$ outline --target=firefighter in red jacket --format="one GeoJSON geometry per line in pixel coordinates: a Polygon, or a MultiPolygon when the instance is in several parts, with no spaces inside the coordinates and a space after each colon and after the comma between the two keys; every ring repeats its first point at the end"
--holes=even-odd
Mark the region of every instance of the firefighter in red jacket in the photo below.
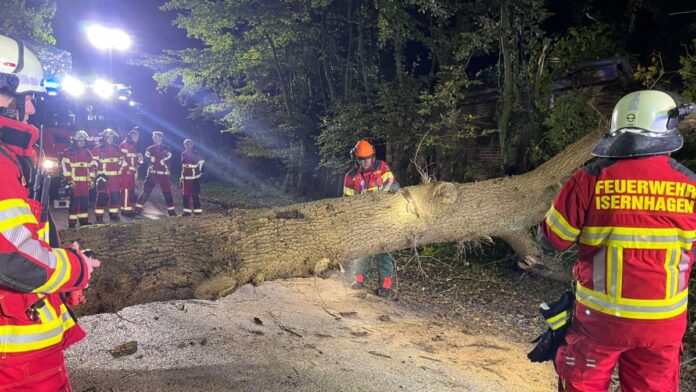
{"type": "MultiPolygon", "coordinates": [[[[344,175],[344,196],[348,197],[367,192],[394,190],[399,188],[389,167],[384,161],[376,160],[374,147],[365,140],[360,140],[351,152],[356,160],[356,165],[344,175]]],[[[377,294],[382,297],[387,297],[391,294],[393,266],[393,260],[387,252],[373,256],[377,261],[379,277],[379,287],[377,294]]],[[[356,260],[356,271],[355,280],[351,287],[355,289],[363,289],[370,256],[356,260]]]]}
{"type": "Polygon", "coordinates": [[[198,151],[194,150],[192,140],[186,139],[183,143],[185,150],[181,155],[181,159],[182,169],[180,183],[181,181],[181,187],[183,210],[183,215],[188,217],[192,213],[196,215],[202,214],[202,209],[200,201],[200,191],[204,160],[198,151]]]}
{"type": "Polygon", "coordinates": [[[170,160],[172,156],[171,149],[169,146],[163,143],[163,133],[155,130],[152,134],[154,144],[148,147],[145,153],[145,157],[149,163],[148,171],[144,185],[144,189],[137,201],[135,209],[137,213],[142,213],[144,206],[156,184],[158,183],[165,199],[169,216],[176,216],[174,201],[172,195],[170,176],[171,175],[170,166],[170,160]]]}
{"type": "Polygon", "coordinates": [[[95,179],[95,173],[93,163],[93,156],[85,146],[86,142],[89,137],[85,131],[81,130],[76,132],[71,146],[64,152],[61,163],[64,179],[67,183],[66,187],[69,194],[69,228],[75,228],[79,218],[80,226],[89,225],[88,210],[89,212],[89,194],[91,185],[95,179]]]}
{"type": "Polygon", "coordinates": [[[126,166],[122,172],[121,181],[121,190],[122,202],[121,207],[122,215],[130,217],[135,215],[134,208],[136,198],[135,191],[138,169],[143,163],[143,155],[137,152],[137,143],[139,139],[139,131],[138,127],[134,127],[127,135],[125,139],[119,146],[125,158],[126,166]]]}
{"type": "Polygon", "coordinates": [[[100,262],[82,255],[76,242],[72,248],[53,248],[38,238],[41,204],[28,198],[27,188],[37,164],[37,155],[32,146],[38,139],[38,130],[26,123],[27,117],[35,112],[31,98],[34,93],[43,93],[43,70],[35,55],[19,41],[0,35],[0,81],[0,207],[0,376],[0,391],[71,391],[62,351],[83,338],[85,333],[67,309],[63,295],[86,286],[92,270],[100,262]]]}
{"type": "Polygon", "coordinates": [[[124,156],[119,147],[114,142],[118,136],[117,132],[107,127],[102,133],[103,142],[94,148],[92,152],[95,167],[96,165],[96,181],[97,197],[95,209],[95,214],[97,223],[104,223],[104,217],[105,211],[108,207],[109,219],[116,222],[120,220],[119,214],[121,199],[120,193],[121,185],[120,183],[122,172],[126,167],[124,156]]]}
{"type": "Polygon", "coordinates": [[[566,182],[541,225],[539,233],[545,244],[560,251],[578,243],[578,259],[573,268],[576,285],[575,316],[565,340],[556,354],[555,365],[561,381],[559,391],[608,391],[613,370],[618,363],[622,391],[678,391],[681,341],[686,329],[689,278],[693,262],[693,246],[696,239],[696,175],[668,156],[682,147],[683,139],[677,130],[677,124],[694,106],[680,104],[669,94],[657,91],[638,91],[623,97],[614,108],[610,132],[595,145],[592,154],[600,159],[579,170],[566,182]]]}

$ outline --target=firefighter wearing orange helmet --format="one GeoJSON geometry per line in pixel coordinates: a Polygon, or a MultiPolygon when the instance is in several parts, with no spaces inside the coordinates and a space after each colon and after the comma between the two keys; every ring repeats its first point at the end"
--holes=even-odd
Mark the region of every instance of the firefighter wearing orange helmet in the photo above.
{"type": "MultiPolygon", "coordinates": [[[[365,140],[359,140],[351,153],[355,157],[356,165],[344,175],[344,181],[343,196],[349,197],[368,192],[398,190],[398,185],[388,165],[384,161],[376,159],[374,147],[365,140]]],[[[360,258],[356,262],[356,268],[355,280],[351,287],[356,290],[364,287],[369,258],[376,258],[379,275],[379,287],[377,294],[382,297],[390,297],[392,288],[393,261],[389,253],[383,253],[372,256],[360,258]]]]}
{"type": "Polygon", "coordinates": [[[597,142],[591,153],[599,159],[577,171],[564,185],[541,224],[539,232],[544,245],[561,251],[578,243],[578,259],[573,268],[575,283],[575,305],[546,320],[559,322],[575,312],[564,343],[555,354],[555,368],[560,377],[560,391],[607,391],[617,364],[622,391],[648,391],[677,392],[679,388],[680,352],[682,339],[687,327],[688,285],[694,258],[693,247],[696,242],[696,175],[670,157],[670,153],[682,148],[683,138],[677,129],[678,122],[696,108],[693,104],[679,104],[675,97],[663,92],[651,90],[633,92],[620,99],[613,112],[610,132],[597,142]]]}
{"type": "MultiPolygon", "coordinates": [[[[0,389],[7,391],[71,391],[63,353],[64,349],[84,338],[86,332],[76,323],[63,298],[70,292],[84,288],[87,284],[93,268],[99,266],[99,261],[85,256],[75,242],[71,248],[53,247],[39,238],[39,231],[45,228],[43,219],[47,214],[39,201],[29,198],[28,188],[36,177],[37,155],[33,147],[39,138],[38,130],[26,122],[35,111],[32,101],[34,93],[44,93],[42,67],[36,56],[22,42],[0,34],[0,99],[0,194],[0,297],[0,389]]],[[[50,226],[48,232],[53,232],[56,227],[50,226]]],[[[58,237],[49,233],[52,240],[58,237]]]]}

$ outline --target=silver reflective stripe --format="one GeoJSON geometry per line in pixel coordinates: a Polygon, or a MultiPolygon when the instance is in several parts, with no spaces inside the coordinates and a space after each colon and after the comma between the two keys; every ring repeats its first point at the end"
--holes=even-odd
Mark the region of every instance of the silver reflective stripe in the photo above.
{"type": "Polygon", "coordinates": [[[2,232],[2,235],[16,247],[21,252],[31,257],[37,261],[53,269],[56,269],[56,257],[51,251],[41,246],[41,242],[32,238],[32,233],[25,227],[22,225],[2,232]]]}
{"type": "Polygon", "coordinates": [[[45,322],[50,322],[54,320],[54,318],[52,314],[49,310],[47,305],[45,303],[42,307],[37,310],[41,313],[42,319],[45,322]]]}
{"type": "Polygon", "coordinates": [[[688,253],[682,250],[681,253],[680,261],[678,265],[679,274],[678,275],[678,284],[677,291],[680,292],[686,289],[688,284],[686,280],[686,274],[689,268],[690,263],[691,259],[688,253]]]}
{"type": "Polygon", "coordinates": [[[553,227],[558,230],[562,232],[568,237],[573,239],[577,238],[577,235],[568,231],[554,215],[550,211],[548,214],[547,212],[547,217],[551,222],[553,227]]]}
{"type": "Polygon", "coordinates": [[[57,254],[61,261],[59,270],[54,271],[54,274],[58,274],[56,279],[54,279],[54,283],[50,286],[45,288],[43,291],[48,293],[55,292],[63,282],[68,272],[67,270],[68,268],[69,262],[64,256],[63,252],[58,251],[54,253],[57,254]]]}
{"type": "Polygon", "coordinates": [[[676,295],[677,291],[678,279],[678,273],[676,269],[677,263],[679,259],[678,256],[678,248],[674,248],[670,249],[667,249],[666,252],[668,260],[666,264],[668,269],[667,274],[668,277],[666,298],[672,298],[676,295]]]}
{"type": "Polygon", "coordinates": [[[606,247],[601,247],[593,257],[593,280],[594,290],[602,293],[606,293],[606,247]]]}
{"type": "Polygon", "coordinates": [[[25,207],[13,207],[0,211],[0,221],[4,221],[23,215],[29,215],[33,216],[33,214],[29,208],[25,207]]]}
{"type": "Polygon", "coordinates": [[[0,335],[0,340],[5,343],[14,344],[23,344],[39,342],[45,340],[47,340],[62,335],[64,328],[63,324],[69,320],[70,316],[68,312],[62,313],[62,323],[58,323],[55,327],[50,330],[38,334],[20,335],[6,334],[0,335]]]}
{"type": "Polygon", "coordinates": [[[593,303],[612,310],[645,313],[657,313],[668,312],[676,310],[683,306],[685,306],[688,300],[688,296],[684,296],[681,300],[671,305],[647,306],[628,305],[609,302],[578,290],[576,294],[578,297],[588,302],[593,303]]]}
{"type": "Polygon", "coordinates": [[[622,252],[622,249],[617,247],[608,248],[610,252],[609,263],[612,274],[608,289],[608,294],[614,298],[618,298],[620,289],[618,286],[619,276],[618,278],[619,263],[621,262],[619,252],[622,252]]]}
{"type": "Polygon", "coordinates": [[[690,243],[696,241],[696,237],[688,237],[680,235],[664,235],[650,236],[635,234],[619,234],[612,232],[598,233],[594,233],[583,231],[580,237],[590,240],[603,240],[620,241],[643,242],[674,243],[681,243],[679,242],[690,243]]]}

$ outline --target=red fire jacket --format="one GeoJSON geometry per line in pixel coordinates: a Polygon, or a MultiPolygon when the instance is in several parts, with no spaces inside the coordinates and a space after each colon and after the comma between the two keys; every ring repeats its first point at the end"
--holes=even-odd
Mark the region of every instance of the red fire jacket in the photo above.
{"type": "Polygon", "coordinates": [[[81,148],[75,145],[73,145],[64,152],[61,162],[63,174],[65,178],[76,183],[83,182],[89,183],[94,180],[95,175],[92,155],[87,148],[81,148]]]}
{"type": "Polygon", "coordinates": [[[577,171],[563,187],[541,225],[540,231],[556,249],[563,250],[578,242],[578,259],[573,268],[574,276],[577,281],[576,294],[577,303],[576,320],[592,337],[611,344],[644,345],[673,344],[680,341],[685,332],[689,277],[693,262],[693,245],[696,240],[696,216],[693,211],[696,200],[696,175],[665,155],[636,159],[600,160],[577,171]]]}
{"type": "Polygon", "coordinates": [[[28,199],[28,192],[22,184],[22,175],[14,156],[0,145],[0,252],[0,329],[0,362],[25,361],[36,356],[45,355],[46,351],[64,348],[82,339],[86,333],[75,322],[59,294],[83,288],[87,285],[87,265],[78,253],[70,249],[52,248],[38,238],[38,219],[41,208],[40,203],[28,199]]]}
{"type": "Polygon", "coordinates": [[[142,156],[138,155],[136,147],[129,138],[125,138],[127,139],[120,143],[119,147],[125,160],[126,165],[129,170],[134,173],[139,166],[143,164],[142,156]]]}
{"type": "Polygon", "coordinates": [[[345,174],[344,179],[344,196],[352,196],[356,194],[360,194],[365,192],[378,191],[386,184],[395,177],[388,166],[384,161],[376,160],[373,165],[373,170],[362,172],[360,167],[357,165],[345,174]]]}
{"type": "Polygon", "coordinates": [[[124,156],[119,147],[113,144],[108,144],[104,143],[95,147],[92,152],[93,157],[96,167],[96,174],[98,175],[103,174],[109,177],[120,175],[122,170],[127,167],[127,166],[124,156]]]}
{"type": "Polygon", "coordinates": [[[148,174],[165,175],[170,175],[170,165],[169,161],[171,158],[171,148],[167,145],[162,144],[158,145],[152,145],[147,148],[145,154],[146,159],[151,163],[148,169],[148,174]]]}
{"type": "Polygon", "coordinates": [[[202,175],[202,171],[204,160],[202,156],[195,150],[190,153],[186,151],[182,152],[181,157],[182,168],[181,179],[184,180],[190,180],[199,179],[202,175]]]}

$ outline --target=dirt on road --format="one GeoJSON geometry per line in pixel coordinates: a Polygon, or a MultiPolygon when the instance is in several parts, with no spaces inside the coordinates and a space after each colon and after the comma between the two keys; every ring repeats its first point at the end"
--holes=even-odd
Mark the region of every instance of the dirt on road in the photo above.
{"type": "Polygon", "coordinates": [[[82,318],[81,323],[89,333],[87,339],[67,351],[67,360],[75,391],[398,391],[554,391],[556,379],[551,364],[531,364],[524,355],[530,347],[512,339],[469,330],[456,323],[405,303],[381,299],[366,291],[357,292],[349,289],[347,279],[339,272],[327,279],[313,278],[272,281],[258,287],[244,286],[231,295],[216,301],[193,300],[153,303],[127,308],[116,314],[101,314],[82,318]],[[110,348],[130,341],[137,341],[137,352],[118,358],[112,356],[110,348]]]}

